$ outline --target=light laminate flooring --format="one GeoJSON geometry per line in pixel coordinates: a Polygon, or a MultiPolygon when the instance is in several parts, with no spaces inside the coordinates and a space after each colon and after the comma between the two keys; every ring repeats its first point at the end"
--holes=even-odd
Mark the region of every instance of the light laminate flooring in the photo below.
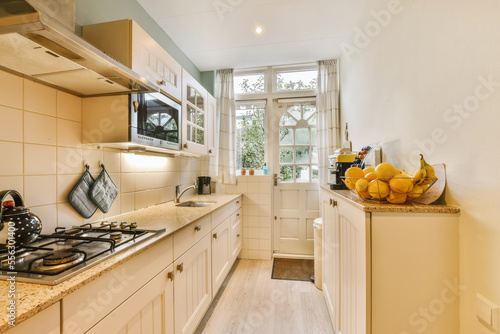
{"type": "Polygon", "coordinates": [[[322,333],[334,333],[323,295],[312,282],[281,280],[271,279],[272,261],[252,260],[239,260],[226,280],[207,313],[197,329],[196,334],[248,334],[257,333],[261,334],[322,333]]]}

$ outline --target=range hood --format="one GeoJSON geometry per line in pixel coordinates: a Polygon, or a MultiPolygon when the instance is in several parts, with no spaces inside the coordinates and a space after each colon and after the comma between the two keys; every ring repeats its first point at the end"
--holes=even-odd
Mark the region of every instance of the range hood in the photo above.
{"type": "Polygon", "coordinates": [[[0,0],[0,66],[4,67],[58,87],[80,96],[91,96],[107,94],[138,92],[159,92],[159,87],[145,79],[96,48],[74,33],[75,25],[75,5],[74,0],[0,0]]]}

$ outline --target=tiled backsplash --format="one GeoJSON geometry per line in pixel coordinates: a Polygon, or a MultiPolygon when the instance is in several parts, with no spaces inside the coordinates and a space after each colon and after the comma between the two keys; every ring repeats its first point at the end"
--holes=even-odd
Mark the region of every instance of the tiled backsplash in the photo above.
{"type": "Polygon", "coordinates": [[[120,192],[109,212],[104,214],[98,210],[89,221],[93,221],[164,202],[173,200],[176,184],[180,184],[184,187],[194,182],[196,176],[208,174],[208,159],[198,159],[183,157],[154,156],[125,153],[119,150],[81,144],[81,99],[61,91],[0,70],[0,190],[15,189],[23,195],[26,205],[42,219],[45,234],[51,231],[57,226],[69,226],[82,223],[84,220],[67,201],[68,194],[84,172],[84,161],[88,161],[92,175],[96,178],[100,171],[100,162],[103,162],[120,192]]]}
{"type": "Polygon", "coordinates": [[[272,256],[272,207],[271,184],[271,176],[263,176],[256,175],[252,176],[237,176],[237,185],[217,185],[217,192],[222,193],[239,193],[243,194],[243,248],[240,257],[247,259],[261,259],[270,260],[272,256]]]}

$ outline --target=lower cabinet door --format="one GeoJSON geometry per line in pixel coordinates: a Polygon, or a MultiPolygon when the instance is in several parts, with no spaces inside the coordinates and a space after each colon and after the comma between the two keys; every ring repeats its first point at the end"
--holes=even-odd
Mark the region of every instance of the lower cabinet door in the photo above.
{"type": "Polygon", "coordinates": [[[119,306],[87,332],[91,334],[112,333],[140,333],[163,334],[174,334],[173,281],[172,282],[173,264],[171,264],[119,306]]]}
{"type": "Polygon", "coordinates": [[[175,316],[175,334],[184,334],[193,333],[210,305],[212,300],[211,287],[211,234],[208,234],[190,249],[174,262],[175,277],[174,282],[175,316]]]}
{"type": "Polygon", "coordinates": [[[242,210],[241,208],[234,212],[231,216],[231,265],[235,261],[239,254],[242,248],[242,210]]]}
{"type": "Polygon", "coordinates": [[[61,334],[60,321],[60,302],[57,302],[46,309],[38,313],[25,321],[16,325],[6,332],[9,334],[20,334],[33,333],[56,334],[61,334]]]}
{"type": "Polygon", "coordinates": [[[231,218],[227,217],[216,229],[212,230],[212,296],[214,297],[217,293],[223,282],[229,272],[231,264],[231,256],[230,225],[231,218]]]}

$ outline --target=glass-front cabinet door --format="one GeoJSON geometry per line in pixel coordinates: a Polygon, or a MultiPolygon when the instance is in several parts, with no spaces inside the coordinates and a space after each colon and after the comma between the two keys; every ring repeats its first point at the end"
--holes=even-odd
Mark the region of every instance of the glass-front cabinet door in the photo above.
{"type": "Polygon", "coordinates": [[[183,150],[193,153],[202,154],[207,154],[207,131],[208,129],[207,124],[209,124],[207,110],[207,92],[188,72],[183,69],[183,119],[184,129],[182,137],[183,137],[183,150]]]}

